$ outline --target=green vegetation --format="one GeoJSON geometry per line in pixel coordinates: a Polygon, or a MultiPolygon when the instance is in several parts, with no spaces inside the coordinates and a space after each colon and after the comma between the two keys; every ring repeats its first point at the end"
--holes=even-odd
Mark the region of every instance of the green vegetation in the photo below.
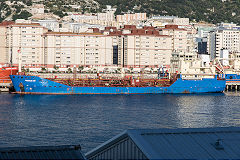
{"type": "Polygon", "coordinates": [[[223,2],[220,0],[160,0],[107,0],[101,1],[103,0],[97,0],[101,5],[99,6],[107,5],[111,5],[117,8],[116,14],[121,14],[129,12],[134,12],[136,13],[141,12],[145,12],[149,15],[173,15],[181,17],[186,17],[190,18],[190,20],[199,22],[200,21],[204,21],[212,23],[229,22],[240,23],[240,0],[234,0],[223,2]]]}
{"type": "MultiPolygon", "coordinates": [[[[133,13],[146,12],[148,16],[155,15],[173,15],[181,17],[186,17],[190,18],[190,20],[198,22],[200,21],[204,21],[212,23],[227,22],[232,22],[240,24],[240,0],[230,0],[223,2],[220,0],[87,0],[46,0],[38,3],[43,3],[45,6],[45,13],[51,12],[61,17],[65,16],[67,12],[78,12],[85,13],[89,12],[94,13],[100,12],[107,6],[105,5],[110,5],[117,8],[116,14],[133,13]]],[[[27,18],[31,15],[27,11],[23,11],[24,8],[29,8],[32,4],[32,0],[10,0],[11,4],[9,5],[6,0],[0,0],[0,22],[10,15],[14,14],[13,18],[15,19],[20,17],[27,18]]]]}
{"type": "Polygon", "coordinates": [[[62,11],[58,10],[55,10],[54,9],[53,14],[57,15],[61,18],[65,16],[65,15],[62,11]]]}
{"type": "Polygon", "coordinates": [[[27,11],[24,10],[22,11],[18,14],[14,14],[12,18],[15,22],[16,19],[29,19],[27,18],[32,16],[32,14],[27,11]]]}

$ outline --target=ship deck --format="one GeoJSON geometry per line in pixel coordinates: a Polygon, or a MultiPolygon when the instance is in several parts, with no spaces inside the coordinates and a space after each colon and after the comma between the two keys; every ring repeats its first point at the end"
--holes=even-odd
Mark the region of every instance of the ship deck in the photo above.
{"type": "Polygon", "coordinates": [[[165,78],[157,79],[130,79],[132,78],[114,79],[110,78],[106,79],[101,78],[95,79],[76,79],[71,79],[53,78],[46,78],[49,80],[62,84],[73,87],[154,87],[152,86],[159,87],[168,87],[176,81],[176,79],[169,79],[165,78]]]}

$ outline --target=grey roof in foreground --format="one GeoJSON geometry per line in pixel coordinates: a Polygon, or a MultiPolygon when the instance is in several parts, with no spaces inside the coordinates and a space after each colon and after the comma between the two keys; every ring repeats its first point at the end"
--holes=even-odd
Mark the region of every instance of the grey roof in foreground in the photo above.
{"type": "Polygon", "coordinates": [[[81,149],[80,145],[66,145],[62,146],[41,146],[25,147],[21,147],[15,148],[17,147],[11,148],[0,148],[0,159],[86,159],[84,155],[81,151],[81,149]]]}
{"type": "Polygon", "coordinates": [[[97,155],[107,152],[108,149],[114,147],[117,143],[122,141],[123,139],[130,138],[138,149],[149,159],[240,159],[240,127],[225,127],[223,128],[194,128],[172,129],[145,129],[127,130],[104,143],[86,154],[86,157],[90,159],[97,155]]]}

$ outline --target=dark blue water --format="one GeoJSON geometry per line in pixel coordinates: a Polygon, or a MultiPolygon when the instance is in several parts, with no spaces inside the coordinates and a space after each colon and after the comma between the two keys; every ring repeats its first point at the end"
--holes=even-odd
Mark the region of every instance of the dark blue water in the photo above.
{"type": "Polygon", "coordinates": [[[181,94],[171,95],[23,95],[25,96],[6,94],[0,94],[0,147],[14,147],[25,146],[48,145],[56,145],[81,144],[83,151],[86,152],[116,135],[127,129],[140,128],[166,128],[199,127],[240,126],[240,93],[229,93],[223,94],[215,94],[185,95],[181,94]]]}

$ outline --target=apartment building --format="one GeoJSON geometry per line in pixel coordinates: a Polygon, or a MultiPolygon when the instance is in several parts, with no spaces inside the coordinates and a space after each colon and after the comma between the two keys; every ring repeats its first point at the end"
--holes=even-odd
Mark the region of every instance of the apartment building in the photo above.
{"type": "Polygon", "coordinates": [[[160,29],[160,34],[163,35],[167,35],[172,37],[173,42],[173,46],[172,46],[174,51],[177,52],[189,52],[190,48],[189,50],[188,43],[188,31],[185,29],[178,28],[178,26],[176,25],[166,25],[165,28],[160,29]]]}
{"type": "Polygon", "coordinates": [[[56,32],[48,31],[48,29],[36,23],[15,23],[0,27],[2,45],[0,49],[1,51],[1,62],[6,63],[10,62],[10,56],[12,52],[13,63],[18,65],[19,61],[26,67],[39,67],[43,66],[50,67],[57,66],[62,67],[85,66],[108,66],[131,67],[157,67],[162,66],[169,67],[171,54],[175,47],[173,41],[174,37],[182,37],[175,33],[174,35],[159,35],[160,32],[153,27],[144,27],[138,30],[136,26],[126,25],[123,29],[119,30],[115,27],[107,27],[102,31],[97,28],[93,28],[91,32],[78,33],[68,32],[56,32]]]}
{"type": "Polygon", "coordinates": [[[240,50],[240,40],[239,42],[240,36],[240,32],[239,30],[231,29],[217,29],[217,30],[210,32],[208,36],[208,51],[211,56],[211,59],[213,59],[217,57],[220,57],[220,53],[222,49],[226,49],[230,52],[239,52],[240,50]]]}
{"type": "Polygon", "coordinates": [[[39,20],[31,23],[38,23],[42,26],[52,31],[57,32],[59,31],[59,22],[57,20],[53,19],[49,19],[45,20],[39,20]]]}
{"type": "Polygon", "coordinates": [[[142,21],[147,20],[147,16],[146,13],[134,13],[136,14],[131,14],[117,15],[116,18],[118,22],[122,22],[123,23],[133,21],[142,21]]]}
{"type": "Polygon", "coordinates": [[[43,27],[39,24],[38,24],[17,23],[6,26],[6,31],[7,36],[6,41],[6,49],[7,47],[6,55],[8,58],[8,63],[10,60],[10,56],[8,55],[12,54],[12,60],[13,64],[17,64],[19,63],[19,59],[21,59],[23,65],[41,66],[44,62],[43,49],[44,51],[43,45],[44,43],[43,34],[48,31],[47,29],[43,27]]]}
{"type": "MultiPolygon", "coordinates": [[[[45,49],[44,58],[45,59],[44,63],[51,67],[55,65],[61,67],[68,67],[76,65],[87,66],[113,66],[113,59],[114,41],[116,38],[116,36],[112,36],[104,35],[100,33],[85,33],[79,34],[81,33],[61,32],[49,32],[44,35],[45,42],[44,47],[45,49]]],[[[117,40],[115,43],[117,44],[117,40]]]]}
{"type": "Polygon", "coordinates": [[[45,50],[45,64],[48,64],[49,67],[56,65],[62,67],[77,65],[90,66],[108,66],[131,67],[141,67],[150,66],[148,67],[170,66],[170,59],[173,48],[172,37],[164,35],[159,35],[159,32],[153,28],[146,27],[143,29],[138,29],[134,26],[126,26],[121,32],[114,27],[106,27],[104,32],[87,33],[55,32],[49,32],[44,35],[45,42],[44,46],[45,50]]]}
{"type": "Polygon", "coordinates": [[[97,20],[97,16],[96,15],[92,15],[88,14],[90,15],[84,14],[74,13],[69,16],[74,20],[74,21],[79,22],[82,20],[97,20]]]}
{"type": "Polygon", "coordinates": [[[126,67],[146,67],[144,66],[152,67],[169,66],[170,64],[170,59],[172,51],[172,39],[170,36],[158,35],[153,35],[155,34],[149,35],[133,34],[131,35],[123,36],[123,43],[124,47],[123,51],[123,55],[124,61],[123,59],[122,65],[126,67]]]}
{"type": "Polygon", "coordinates": [[[148,22],[150,22],[152,26],[157,27],[164,28],[166,24],[167,25],[171,25],[169,24],[176,25],[180,25],[184,26],[189,25],[189,18],[179,18],[176,16],[152,16],[149,20],[148,18],[148,22]]]}
{"type": "Polygon", "coordinates": [[[216,35],[216,56],[219,57],[220,51],[222,49],[226,49],[230,51],[231,52],[236,52],[240,51],[240,45],[239,40],[240,32],[237,30],[217,30],[216,35]]]}
{"type": "Polygon", "coordinates": [[[7,38],[7,26],[12,24],[15,22],[10,21],[8,22],[4,22],[0,24],[0,64],[3,64],[10,63],[10,59],[9,61],[11,55],[9,53],[8,55],[7,43],[8,45],[7,38]]]}
{"type": "Polygon", "coordinates": [[[31,13],[34,14],[43,14],[44,12],[44,4],[33,4],[31,8],[31,13]]]}
{"type": "Polygon", "coordinates": [[[0,34],[1,32],[0,37],[0,63],[10,63],[8,60],[6,52],[7,52],[6,43],[6,37],[7,39],[6,34],[7,30],[6,32],[6,27],[2,26],[0,26],[0,34]]]}

